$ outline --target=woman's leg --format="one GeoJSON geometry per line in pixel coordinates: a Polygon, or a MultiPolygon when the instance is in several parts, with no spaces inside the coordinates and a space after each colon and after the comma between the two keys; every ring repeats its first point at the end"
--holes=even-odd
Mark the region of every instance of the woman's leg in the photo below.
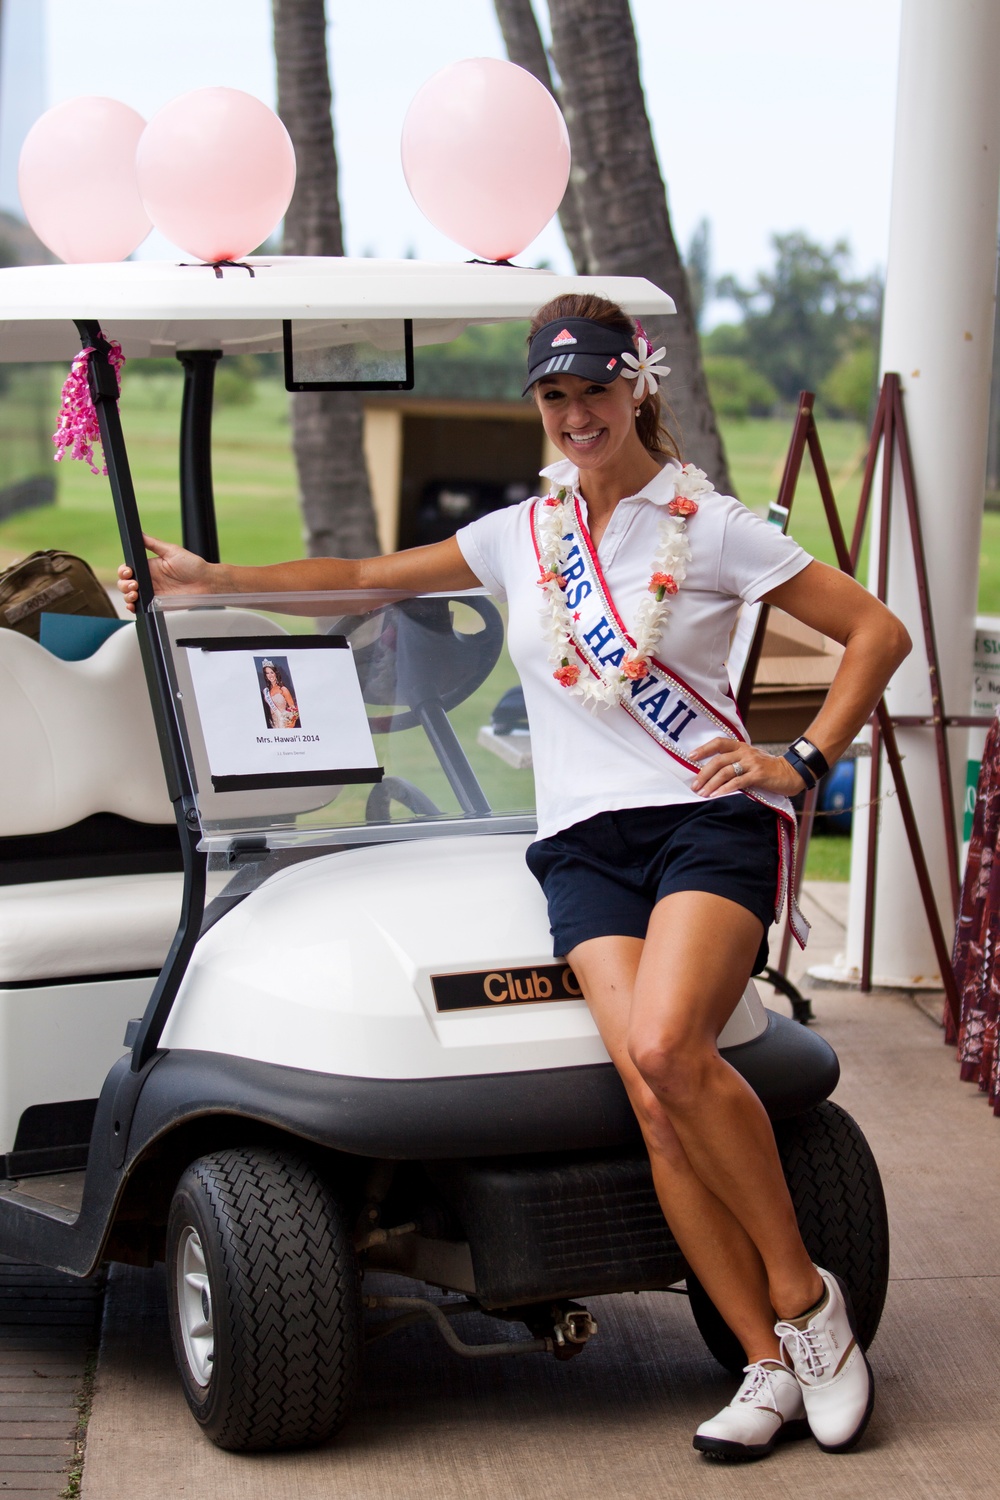
{"type": "Polygon", "coordinates": [[[646,1139],[658,1194],[680,1248],[753,1361],[776,1356],[772,1306],[782,1315],[796,1315],[820,1296],[822,1288],[800,1238],[767,1117],[752,1091],[719,1056],[715,1040],[744,989],[761,936],[760,921],[738,904],[696,891],[665,897],[654,909],[646,941],[621,937],[592,939],[575,947],[569,956],[610,1054],[622,1076],[646,1139]]]}
{"type": "Polygon", "coordinates": [[[764,1266],[754,1244],[734,1216],[696,1174],[660,1101],[641,1077],[628,1052],[627,1040],[632,998],[643,947],[642,940],[624,937],[608,937],[584,941],[568,955],[609,1054],[621,1076],[644,1136],[659,1201],[683,1255],[745,1349],[749,1361],[776,1358],[778,1347],[764,1266]]]}

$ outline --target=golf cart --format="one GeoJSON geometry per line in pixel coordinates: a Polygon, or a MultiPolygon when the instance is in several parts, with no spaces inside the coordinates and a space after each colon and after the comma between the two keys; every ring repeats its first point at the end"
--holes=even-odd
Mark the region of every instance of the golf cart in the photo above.
{"type": "MultiPolygon", "coordinates": [[[[184,543],[211,560],[218,557],[210,462],[212,385],[219,355],[283,350],[289,389],[404,388],[412,382],[412,344],[448,341],[471,323],[523,317],[560,291],[600,290],[640,315],[672,312],[670,299],[643,280],[570,278],[515,268],[273,258],[236,266],[53,266],[0,270],[0,360],[69,360],[84,344],[125,558],[139,581],[139,612],[85,661],[61,661],[25,636],[0,628],[0,689],[22,708],[0,744],[5,797],[0,823],[0,1254],[86,1276],[103,1261],[166,1265],[173,1344],[188,1403],[209,1438],[235,1451],[324,1441],[348,1418],[364,1341],[425,1317],[463,1357],[580,1353],[597,1326],[580,1298],[686,1285],[696,1325],[723,1365],[741,1368],[744,1353],[685,1264],[658,1207],[637,1125],[567,964],[552,958],[544,900],[523,860],[533,829],[531,773],[495,755],[478,734],[517,679],[505,650],[503,612],[481,591],[419,598],[385,594],[153,598],[120,417],[109,340],[130,357],[177,355],[184,368],[180,475],[184,543]],[[496,1340],[470,1344],[455,1325],[471,1309],[496,1318],[496,1340]],[[412,1295],[380,1295],[384,1272],[410,1279],[412,1295]],[[289,694],[279,712],[267,696],[279,681],[289,694]]],[[[769,1109],[809,1252],[848,1283],[865,1345],[875,1335],[886,1290],[889,1240],[878,1171],[858,1126],[828,1099],[839,1077],[833,1050],[803,1026],[764,1008],[751,982],[722,1034],[721,1048],[769,1109]]]]}

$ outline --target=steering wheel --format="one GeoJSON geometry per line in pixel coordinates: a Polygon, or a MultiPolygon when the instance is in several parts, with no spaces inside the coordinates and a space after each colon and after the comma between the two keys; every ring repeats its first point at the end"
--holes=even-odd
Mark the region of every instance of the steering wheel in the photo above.
{"type": "Polygon", "coordinates": [[[366,803],[366,823],[389,822],[391,818],[391,804],[395,801],[417,816],[432,817],[441,815],[441,810],[427,794],[406,779],[394,776],[385,776],[381,782],[374,785],[366,803]]]}
{"type": "Polygon", "coordinates": [[[391,708],[390,712],[368,716],[372,734],[401,731],[419,724],[418,708],[427,703],[437,703],[447,711],[466,699],[486,680],[498,660],[503,645],[504,627],[499,611],[489,598],[477,596],[465,598],[419,598],[386,605],[369,615],[343,618],[331,627],[334,631],[348,635],[366,704],[391,708]],[[468,633],[455,629],[452,605],[458,603],[472,610],[482,622],[483,629],[468,633]]]}

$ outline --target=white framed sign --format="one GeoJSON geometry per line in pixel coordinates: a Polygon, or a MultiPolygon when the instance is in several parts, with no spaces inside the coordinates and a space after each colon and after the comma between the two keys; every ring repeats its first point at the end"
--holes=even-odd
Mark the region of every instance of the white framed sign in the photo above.
{"type": "Polygon", "coordinates": [[[231,792],[277,787],[374,783],[382,780],[350,644],[343,635],[186,638],[176,643],[186,651],[214,791],[231,792]]]}

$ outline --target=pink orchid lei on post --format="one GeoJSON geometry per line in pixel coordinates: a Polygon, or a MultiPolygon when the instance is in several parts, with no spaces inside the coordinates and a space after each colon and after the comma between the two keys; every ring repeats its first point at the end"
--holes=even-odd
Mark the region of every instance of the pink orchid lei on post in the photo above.
{"type": "Polygon", "coordinates": [[[675,595],[683,584],[691,556],[686,521],[698,511],[700,498],[714,490],[705,473],[689,463],[675,469],[673,498],[666,504],[646,594],[638,607],[630,633],[635,643],[618,667],[606,666],[599,677],[581,670],[573,636],[573,621],[565,600],[564,554],[569,544],[565,539],[575,524],[574,493],[563,486],[536,508],[536,532],[540,553],[538,582],[545,599],[543,614],[556,681],[579,696],[591,709],[619,703],[633,682],[644,677],[670,610],[667,600],[675,595]]]}
{"type": "MultiPolygon", "coordinates": [[[[68,454],[70,458],[86,462],[94,475],[108,474],[106,462],[99,470],[95,462],[94,445],[102,442],[98,420],[88,383],[89,358],[94,351],[93,346],[82,349],[74,359],[62,389],[61,403],[55,432],[51,435],[55,448],[54,460],[59,463],[68,454]]],[[[121,388],[121,373],[125,360],[119,342],[112,340],[109,344],[109,361],[115,371],[119,393],[121,388]]]]}

